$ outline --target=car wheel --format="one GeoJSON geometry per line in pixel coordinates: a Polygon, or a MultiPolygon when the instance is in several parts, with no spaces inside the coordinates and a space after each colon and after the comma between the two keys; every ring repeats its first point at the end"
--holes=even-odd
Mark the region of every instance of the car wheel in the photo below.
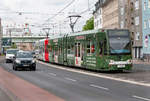
{"type": "Polygon", "coordinates": [[[13,66],[13,68],[16,72],[18,70],[16,66],[13,66]]]}
{"type": "Polygon", "coordinates": [[[13,71],[14,69],[14,64],[13,66],[13,71]]]}
{"type": "Polygon", "coordinates": [[[35,71],[36,69],[36,67],[32,67],[32,70],[35,71]]]}

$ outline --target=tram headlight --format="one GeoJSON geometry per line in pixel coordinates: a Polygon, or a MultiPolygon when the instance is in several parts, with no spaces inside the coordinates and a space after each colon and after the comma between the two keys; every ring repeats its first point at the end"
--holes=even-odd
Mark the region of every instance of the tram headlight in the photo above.
{"type": "Polygon", "coordinates": [[[114,63],[114,60],[110,60],[110,63],[114,63]]]}
{"type": "Polygon", "coordinates": [[[128,63],[132,63],[132,60],[128,59],[130,60],[127,60],[128,63]]]}

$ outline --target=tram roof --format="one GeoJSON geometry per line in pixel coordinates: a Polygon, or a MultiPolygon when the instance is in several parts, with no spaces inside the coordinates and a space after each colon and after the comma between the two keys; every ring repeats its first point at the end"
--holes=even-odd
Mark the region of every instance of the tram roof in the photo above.
{"type": "MultiPolygon", "coordinates": [[[[99,29],[95,30],[91,30],[78,32],[72,33],[64,34],[52,36],[51,35],[49,39],[56,39],[61,38],[67,36],[67,37],[74,36],[82,35],[93,34],[100,32],[103,32],[101,31],[105,32],[107,30],[129,30],[127,29],[99,29]]],[[[46,40],[44,39],[42,40],[40,41],[42,41],[46,40]]]]}
{"type": "Polygon", "coordinates": [[[72,33],[61,35],[54,36],[50,37],[50,39],[54,39],[61,38],[67,36],[67,37],[70,36],[76,36],[81,35],[92,34],[97,33],[101,31],[99,28],[98,30],[94,30],[84,31],[72,33]]]}

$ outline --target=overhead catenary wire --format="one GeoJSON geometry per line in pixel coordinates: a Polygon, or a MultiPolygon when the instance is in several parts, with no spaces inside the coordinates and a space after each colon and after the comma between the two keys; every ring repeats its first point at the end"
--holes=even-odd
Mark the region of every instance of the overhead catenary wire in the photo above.
{"type": "MultiPolygon", "coordinates": [[[[61,13],[75,2],[75,0],[72,0],[72,1],[59,11],[51,17],[46,20],[45,21],[42,25],[45,25],[46,22],[53,19],[61,13]]],[[[86,14],[84,13],[91,11],[89,10],[95,7],[95,5],[91,7],[90,8],[89,0],[88,2],[88,9],[85,10],[79,13],[79,15],[81,15],[86,14]]]]}
{"type": "Polygon", "coordinates": [[[72,0],[72,1],[59,11],[58,13],[51,17],[46,20],[47,21],[51,20],[49,19],[54,19],[58,14],[59,16],[59,12],[60,13],[70,6],[76,1],[74,0],[72,0]]]}

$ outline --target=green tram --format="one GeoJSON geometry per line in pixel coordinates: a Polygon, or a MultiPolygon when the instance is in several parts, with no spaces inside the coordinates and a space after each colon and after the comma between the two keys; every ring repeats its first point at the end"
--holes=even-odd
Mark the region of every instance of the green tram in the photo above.
{"type": "Polygon", "coordinates": [[[131,51],[131,45],[130,34],[128,30],[122,29],[100,29],[98,30],[94,30],[81,32],[73,33],[62,36],[54,37],[50,37],[50,39],[48,39],[42,40],[38,42],[39,48],[38,47],[41,56],[37,56],[39,57],[43,57],[39,59],[52,63],[62,64],[63,65],[79,67],[88,69],[93,70],[105,71],[124,70],[131,70],[132,66],[132,63],[131,58],[132,60],[131,51]]]}

